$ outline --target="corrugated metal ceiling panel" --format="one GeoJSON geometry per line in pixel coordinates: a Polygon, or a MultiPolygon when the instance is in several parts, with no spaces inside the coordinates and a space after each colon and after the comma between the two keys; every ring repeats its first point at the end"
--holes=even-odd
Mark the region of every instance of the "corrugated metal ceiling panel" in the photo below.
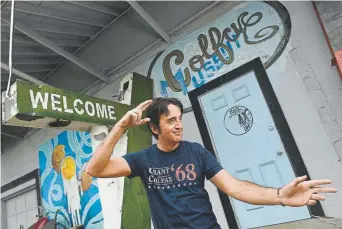
{"type": "MultiPolygon", "coordinates": [[[[155,41],[159,40],[160,36],[151,27],[138,13],[130,9],[130,5],[126,2],[104,1],[86,1],[82,2],[78,1],[71,2],[63,1],[16,1],[15,20],[23,24],[34,31],[40,36],[46,38],[86,63],[92,63],[92,67],[104,73],[109,69],[114,69],[155,41]],[[96,37],[101,31],[106,31],[106,36],[96,37]],[[94,51],[103,54],[102,58],[98,58],[98,54],[93,55],[94,51]],[[108,37],[108,32],[113,39],[109,40],[103,37],[108,37]],[[111,29],[104,30],[109,24],[111,29]],[[82,48],[82,52],[74,53],[82,48]]],[[[55,86],[75,91],[79,91],[97,80],[95,76],[67,60],[62,56],[15,29],[13,44],[13,67],[21,71],[55,86]]],[[[212,2],[140,2],[141,6],[156,20],[164,31],[169,32],[178,25],[182,23],[202,9],[208,6],[212,2]]],[[[2,21],[1,44],[1,52],[2,62],[8,64],[9,26],[2,21]]],[[[2,126],[2,132],[20,137],[25,134],[28,128],[2,126]]],[[[2,10],[2,18],[10,22],[10,2],[8,2],[2,10]]],[[[7,85],[8,73],[2,69],[2,76],[1,85],[3,91],[7,85]]],[[[9,136],[2,135],[7,142],[9,136]]],[[[14,74],[11,81],[17,78],[14,74]]]]}

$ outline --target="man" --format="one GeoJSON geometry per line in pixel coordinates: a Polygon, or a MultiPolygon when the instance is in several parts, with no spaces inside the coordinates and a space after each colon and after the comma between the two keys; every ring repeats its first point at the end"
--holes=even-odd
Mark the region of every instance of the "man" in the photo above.
{"type": "Polygon", "coordinates": [[[156,98],[156,99],[143,102],[134,109],[128,112],[115,125],[107,137],[98,147],[88,165],[86,170],[88,174],[94,177],[114,177],[127,176],[131,178],[136,176],[140,177],[146,189],[151,209],[153,223],[155,229],[181,229],[185,228],[198,229],[216,229],[220,228],[212,209],[208,194],[204,188],[204,179],[207,178],[226,194],[241,201],[256,205],[279,205],[294,206],[315,205],[317,201],[326,199],[318,193],[332,193],[338,191],[334,188],[320,187],[320,185],[331,184],[331,180],[316,180],[306,181],[306,176],[297,178],[283,188],[265,188],[247,181],[241,181],[234,178],[223,169],[214,156],[199,144],[181,140],[183,131],[182,120],[183,107],[180,101],[174,98],[156,98]],[[110,159],[114,147],[127,128],[147,124],[158,142],[146,149],[117,158],[110,159]],[[146,110],[146,118],[142,119],[142,113],[146,110]]]}

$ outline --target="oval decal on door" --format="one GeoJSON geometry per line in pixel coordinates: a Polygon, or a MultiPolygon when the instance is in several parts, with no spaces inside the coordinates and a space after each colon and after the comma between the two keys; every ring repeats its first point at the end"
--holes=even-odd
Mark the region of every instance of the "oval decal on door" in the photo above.
{"type": "Polygon", "coordinates": [[[232,134],[237,136],[246,134],[252,127],[253,123],[253,116],[250,110],[247,108],[243,106],[234,106],[227,111],[224,117],[224,125],[228,132],[232,134]]]}
{"type": "Polygon", "coordinates": [[[208,23],[201,28],[188,34],[183,38],[172,44],[163,52],[157,55],[150,65],[147,76],[154,79],[155,88],[157,92],[157,96],[170,97],[175,97],[181,100],[186,108],[191,106],[187,93],[193,90],[251,60],[260,57],[266,69],[270,67],[278,58],[284,50],[289,40],[291,32],[291,23],[290,16],[286,8],[280,3],[276,1],[270,2],[247,2],[237,3],[234,7],[223,14],[214,21],[208,23]]]}

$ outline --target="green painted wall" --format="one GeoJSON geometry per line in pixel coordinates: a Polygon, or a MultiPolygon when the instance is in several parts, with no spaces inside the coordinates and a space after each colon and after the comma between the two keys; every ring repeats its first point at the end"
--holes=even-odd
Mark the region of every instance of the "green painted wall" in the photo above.
{"type": "MultiPolygon", "coordinates": [[[[147,195],[140,178],[132,178],[134,179],[125,178],[124,194],[123,199],[122,221],[121,228],[124,229],[151,229],[151,218],[150,209],[147,197],[147,195]]],[[[153,98],[153,84],[152,80],[140,75],[133,73],[133,80],[132,91],[131,108],[146,100],[153,98]]],[[[128,142],[127,153],[136,152],[144,148],[149,147],[152,143],[152,135],[147,126],[145,125],[135,128],[129,129],[128,136],[128,142]]]]}

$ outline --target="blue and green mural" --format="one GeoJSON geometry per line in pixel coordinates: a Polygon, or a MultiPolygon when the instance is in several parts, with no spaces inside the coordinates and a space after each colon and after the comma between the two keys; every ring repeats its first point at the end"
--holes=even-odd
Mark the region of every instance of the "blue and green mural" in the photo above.
{"type": "Polygon", "coordinates": [[[58,228],[71,228],[72,226],[81,225],[88,229],[103,229],[103,219],[102,210],[96,178],[91,177],[85,173],[85,166],[90,159],[92,154],[91,136],[89,132],[69,131],[65,131],[41,145],[38,150],[39,157],[42,203],[49,218],[50,219],[54,218],[58,209],[57,220],[58,228]]]}

